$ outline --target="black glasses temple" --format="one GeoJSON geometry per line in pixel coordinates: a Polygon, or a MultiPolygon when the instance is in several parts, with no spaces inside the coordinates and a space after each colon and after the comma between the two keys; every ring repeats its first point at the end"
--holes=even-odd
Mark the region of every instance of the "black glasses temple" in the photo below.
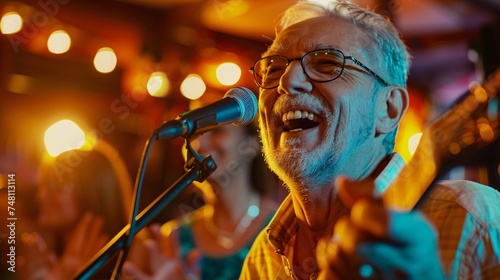
{"type": "Polygon", "coordinates": [[[389,86],[389,83],[387,82],[373,71],[363,64],[353,57],[351,56],[347,56],[344,58],[352,60],[353,62],[364,69],[372,75],[380,82],[385,86],[389,86]]]}

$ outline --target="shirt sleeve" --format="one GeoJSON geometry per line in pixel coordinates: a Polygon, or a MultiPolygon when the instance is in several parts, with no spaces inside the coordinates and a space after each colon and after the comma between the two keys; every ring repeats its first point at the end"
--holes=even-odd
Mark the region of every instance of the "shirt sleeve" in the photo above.
{"type": "Polygon", "coordinates": [[[500,194],[492,188],[468,181],[446,181],[436,187],[420,209],[435,227],[438,233],[438,245],[443,267],[449,279],[497,279],[500,275],[500,194]]]}

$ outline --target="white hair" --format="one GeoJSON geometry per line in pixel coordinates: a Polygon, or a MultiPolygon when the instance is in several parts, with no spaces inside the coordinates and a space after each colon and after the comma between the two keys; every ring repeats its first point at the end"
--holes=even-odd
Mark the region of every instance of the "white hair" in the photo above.
{"type": "Polygon", "coordinates": [[[333,0],[328,2],[304,1],[300,1],[286,10],[278,20],[276,27],[277,34],[289,26],[302,21],[312,18],[325,16],[343,18],[348,20],[365,31],[367,36],[374,41],[374,45],[382,56],[374,59],[383,66],[389,77],[389,83],[394,85],[405,86],[408,76],[411,59],[407,49],[394,25],[385,17],[370,11],[361,8],[354,4],[349,0],[333,0]]]}

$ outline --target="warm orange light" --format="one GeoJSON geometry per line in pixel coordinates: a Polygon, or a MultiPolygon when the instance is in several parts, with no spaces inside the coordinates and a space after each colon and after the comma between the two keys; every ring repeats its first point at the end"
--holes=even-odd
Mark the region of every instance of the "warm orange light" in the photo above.
{"type": "Polygon", "coordinates": [[[202,78],[198,75],[194,74],[189,74],[184,80],[181,85],[180,89],[182,94],[187,98],[193,100],[200,98],[205,92],[206,88],[206,86],[202,78]]]}
{"type": "Polygon", "coordinates": [[[52,33],[49,37],[47,44],[49,51],[55,54],[60,54],[64,53],[68,51],[71,45],[71,39],[69,35],[66,31],[61,30],[57,30],[52,33]]]}
{"type": "Polygon", "coordinates": [[[414,154],[417,147],[419,143],[422,136],[422,135],[421,131],[420,133],[417,133],[411,136],[408,141],[408,150],[411,155],[413,155],[414,154]]]}
{"type": "Polygon", "coordinates": [[[85,134],[81,128],[76,124],[72,121],[66,119],[55,123],[48,128],[45,133],[44,137],[44,141],[46,149],[49,154],[54,157],[65,151],[81,148],[85,143],[85,134]]]}
{"type": "Polygon", "coordinates": [[[230,62],[226,62],[219,65],[216,70],[216,75],[219,82],[224,85],[229,86],[236,84],[239,80],[241,76],[241,69],[237,64],[230,62]]]}
{"type": "Polygon", "coordinates": [[[396,140],[395,151],[401,155],[405,161],[408,161],[413,155],[417,146],[422,135],[423,126],[422,126],[419,114],[411,108],[409,108],[403,118],[399,126],[398,134],[396,140]]]}
{"type": "Polygon", "coordinates": [[[14,12],[11,12],[4,14],[1,20],[0,21],[0,30],[2,34],[14,34],[18,32],[22,29],[23,25],[23,20],[21,16],[18,13],[14,12]]]}
{"type": "Polygon", "coordinates": [[[170,88],[170,83],[165,73],[161,72],[153,72],[150,76],[150,77],[147,84],[147,89],[149,93],[151,96],[160,97],[164,97],[167,95],[170,88]]]}
{"type": "Polygon", "coordinates": [[[94,58],[94,65],[97,71],[103,73],[107,73],[112,72],[115,68],[117,64],[117,59],[116,55],[112,49],[108,47],[103,47],[105,48],[100,48],[97,52],[94,58]]]}

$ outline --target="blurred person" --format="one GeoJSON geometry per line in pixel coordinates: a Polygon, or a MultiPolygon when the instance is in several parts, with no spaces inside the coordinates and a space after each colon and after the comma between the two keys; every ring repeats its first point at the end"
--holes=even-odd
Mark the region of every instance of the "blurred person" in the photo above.
{"type": "MultiPolygon", "coordinates": [[[[37,223],[39,228],[38,232],[24,233],[22,237],[24,248],[24,266],[21,271],[24,279],[71,279],[86,266],[89,260],[113,237],[127,224],[130,213],[132,194],[132,184],[124,163],[115,150],[101,139],[91,151],[77,150],[71,150],[62,153],[47,163],[42,165],[40,172],[40,184],[37,194],[39,208],[37,223]]],[[[104,270],[102,275],[111,275],[112,264],[104,270]]],[[[139,257],[134,259],[134,253],[130,253],[130,259],[139,264],[139,257]]],[[[132,252],[138,252],[139,248],[134,243],[132,252]]]]}
{"type": "Polygon", "coordinates": [[[137,279],[235,279],[239,276],[244,259],[257,234],[268,224],[276,209],[276,202],[265,194],[277,181],[266,167],[261,156],[261,148],[255,124],[242,127],[231,125],[221,126],[200,136],[193,143],[193,149],[205,157],[211,154],[218,167],[202,184],[196,184],[203,195],[205,205],[176,220],[169,221],[161,227],[157,225],[150,228],[157,239],[146,244],[150,252],[150,271],[141,271],[129,263],[125,264],[124,271],[137,279]]]}
{"type": "Polygon", "coordinates": [[[260,87],[259,104],[259,122],[264,155],[270,167],[290,190],[290,194],[283,202],[267,228],[258,236],[245,261],[240,279],[397,279],[498,279],[500,271],[500,194],[492,188],[468,181],[442,181],[435,186],[416,211],[400,212],[386,207],[373,189],[384,190],[396,178],[404,163],[401,157],[393,151],[397,127],[409,103],[406,84],[410,61],[409,54],[396,29],[386,18],[358,7],[347,0],[339,0],[321,4],[316,1],[300,1],[285,11],[278,24],[276,38],[252,69],[256,83],[260,87]]]}

